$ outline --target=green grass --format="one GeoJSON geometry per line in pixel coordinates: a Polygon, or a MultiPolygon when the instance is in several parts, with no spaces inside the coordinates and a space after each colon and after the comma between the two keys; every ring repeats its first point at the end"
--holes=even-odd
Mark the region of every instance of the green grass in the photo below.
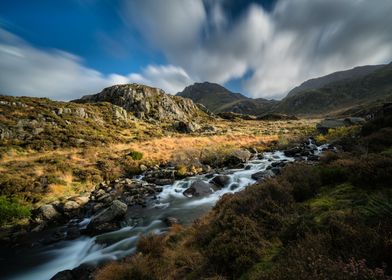
{"type": "Polygon", "coordinates": [[[321,223],[327,218],[335,215],[340,216],[353,211],[361,209],[366,203],[366,192],[356,188],[354,188],[351,184],[345,183],[333,187],[329,186],[322,189],[318,196],[306,202],[310,209],[316,223],[321,223]]]}
{"type": "Polygon", "coordinates": [[[20,219],[29,218],[31,214],[30,209],[18,203],[16,199],[8,199],[8,198],[4,196],[0,196],[0,226],[13,222],[20,219]]]}

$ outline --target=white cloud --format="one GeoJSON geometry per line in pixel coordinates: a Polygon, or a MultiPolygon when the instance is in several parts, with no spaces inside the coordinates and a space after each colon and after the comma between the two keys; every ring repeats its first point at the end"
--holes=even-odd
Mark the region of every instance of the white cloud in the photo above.
{"type": "Polygon", "coordinates": [[[180,91],[181,91],[188,85],[194,82],[182,68],[171,65],[164,65],[158,66],[154,65],[150,65],[144,69],[143,68],[142,74],[134,73],[128,76],[129,81],[132,82],[145,84],[164,89],[168,93],[175,94],[180,91]]]}
{"type": "Polygon", "coordinates": [[[85,94],[95,93],[110,85],[137,82],[159,87],[169,92],[175,93],[191,83],[192,81],[182,68],[170,65],[166,66],[149,66],[143,70],[142,74],[132,73],[126,76],[115,74],[106,75],[87,67],[82,64],[82,60],[78,57],[69,53],[58,50],[43,50],[33,47],[16,36],[0,28],[0,94],[23,95],[28,96],[47,97],[60,100],[68,100],[78,98],[85,94]]]}
{"type": "Polygon", "coordinates": [[[243,81],[244,89],[254,97],[281,97],[289,90],[307,79],[360,65],[387,63],[392,59],[392,33],[389,29],[392,25],[392,1],[388,0],[369,1],[361,0],[279,0],[271,12],[266,12],[261,6],[254,4],[250,5],[245,13],[234,21],[222,8],[224,0],[217,1],[205,0],[169,0],[165,1],[143,0],[128,1],[123,13],[131,16],[126,17],[154,47],[164,52],[170,63],[181,66],[196,80],[205,80],[223,83],[235,78],[243,77],[245,73],[252,73],[251,77],[243,81]]]}

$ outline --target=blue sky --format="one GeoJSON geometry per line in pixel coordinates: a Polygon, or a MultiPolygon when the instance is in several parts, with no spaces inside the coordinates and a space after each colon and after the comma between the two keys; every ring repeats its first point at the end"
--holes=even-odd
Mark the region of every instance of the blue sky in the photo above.
{"type": "Polygon", "coordinates": [[[138,82],[160,87],[171,93],[175,93],[193,82],[208,81],[221,83],[233,91],[240,92],[252,97],[281,98],[293,87],[307,79],[364,64],[388,63],[392,56],[392,37],[390,33],[392,6],[392,0],[378,0],[378,6],[364,0],[306,0],[248,1],[226,0],[78,0],[58,1],[42,0],[28,1],[0,1],[0,92],[4,94],[42,96],[63,100],[75,98],[81,95],[95,92],[114,83],[138,82]]]}

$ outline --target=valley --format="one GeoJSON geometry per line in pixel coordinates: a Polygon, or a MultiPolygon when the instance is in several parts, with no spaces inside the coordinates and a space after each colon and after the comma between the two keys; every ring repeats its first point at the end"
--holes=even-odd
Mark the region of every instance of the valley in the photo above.
{"type": "MultiPolygon", "coordinates": [[[[188,98],[166,94],[163,90],[139,84],[118,85],[103,89],[99,93],[68,102],[54,101],[44,98],[0,96],[0,192],[2,268],[7,268],[8,279],[111,279],[115,274],[121,279],[220,279],[235,279],[240,276],[250,279],[285,279],[276,270],[285,265],[289,269],[303,269],[303,259],[309,256],[291,248],[308,241],[314,249],[314,242],[326,242],[322,249],[331,247],[329,235],[314,235],[325,226],[331,226],[336,214],[367,224],[367,220],[348,213],[358,212],[377,221],[389,211],[388,185],[390,162],[390,133],[389,72],[380,66],[375,69],[387,75],[363,73],[358,78],[370,80],[368,89],[353,96],[355,102],[347,100],[342,106],[326,105],[310,97],[313,90],[293,93],[281,101],[263,102],[267,111],[257,106],[257,115],[238,111],[246,97],[228,92],[222,87],[210,83],[196,104],[188,98]],[[216,89],[221,90],[215,97],[228,111],[210,107],[203,95],[214,97],[216,89]],[[289,100],[308,97],[325,111],[297,101],[292,105],[289,100]],[[283,264],[290,254],[297,254],[298,263],[283,264]],[[380,83],[385,92],[373,98],[365,97],[374,90],[380,91],[380,83]],[[376,182],[376,189],[362,190],[368,186],[367,176],[376,182]],[[339,118],[324,120],[326,110],[339,118]],[[22,274],[17,268],[21,265],[26,266],[22,274]],[[291,110],[270,109],[286,106],[291,110]],[[292,236],[298,234],[304,234],[304,239],[292,236]],[[23,261],[18,257],[22,254],[28,257],[23,261]],[[372,166],[370,172],[363,161],[372,166]],[[370,155],[363,157],[364,148],[370,155]]],[[[335,271],[340,266],[349,267],[350,263],[338,262],[328,253],[320,251],[324,261],[331,262],[321,268],[335,271]]],[[[375,262],[376,268],[368,267],[359,260],[352,261],[370,275],[390,271],[380,267],[378,259],[365,257],[375,262]]],[[[317,277],[320,267],[310,268],[310,279],[317,277]]],[[[325,98],[337,100],[335,91],[328,91],[325,98]]],[[[383,232],[376,232],[379,242],[387,242],[383,232]]],[[[360,83],[357,76],[350,81],[344,80],[345,85],[360,83]]],[[[356,228],[357,234],[362,237],[363,228],[356,228]]],[[[352,226],[347,220],[341,227],[352,226]]],[[[342,86],[335,88],[342,95],[342,86]]],[[[373,254],[370,246],[366,254],[373,254]]]]}

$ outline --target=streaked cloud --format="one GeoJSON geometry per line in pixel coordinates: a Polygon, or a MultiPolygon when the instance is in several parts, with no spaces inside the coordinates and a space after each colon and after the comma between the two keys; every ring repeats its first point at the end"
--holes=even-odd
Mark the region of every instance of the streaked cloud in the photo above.
{"type": "Polygon", "coordinates": [[[182,67],[195,80],[206,80],[214,82],[224,83],[236,78],[243,78],[243,89],[254,97],[281,98],[292,88],[307,79],[360,65],[386,63],[392,60],[392,33],[389,28],[392,24],[392,1],[386,0],[371,1],[361,0],[279,0],[271,11],[266,11],[258,4],[250,4],[242,15],[233,20],[222,8],[225,1],[179,0],[156,1],[152,0],[126,1],[125,7],[122,12],[130,25],[136,26],[148,42],[164,53],[170,63],[182,67]],[[247,78],[243,77],[247,73],[253,73],[247,78]]]}
{"type": "Polygon", "coordinates": [[[127,75],[111,74],[105,75],[100,72],[85,66],[81,58],[72,54],[60,50],[50,49],[40,49],[36,48],[14,35],[0,28],[0,93],[5,94],[43,97],[47,97],[59,100],[68,100],[78,98],[84,94],[89,94],[99,92],[103,88],[114,84],[135,82],[144,83],[153,86],[159,87],[171,93],[175,93],[181,90],[192,81],[187,74],[182,68],[170,65],[162,66],[156,66],[152,65],[148,66],[140,73],[131,73],[127,75]]]}

